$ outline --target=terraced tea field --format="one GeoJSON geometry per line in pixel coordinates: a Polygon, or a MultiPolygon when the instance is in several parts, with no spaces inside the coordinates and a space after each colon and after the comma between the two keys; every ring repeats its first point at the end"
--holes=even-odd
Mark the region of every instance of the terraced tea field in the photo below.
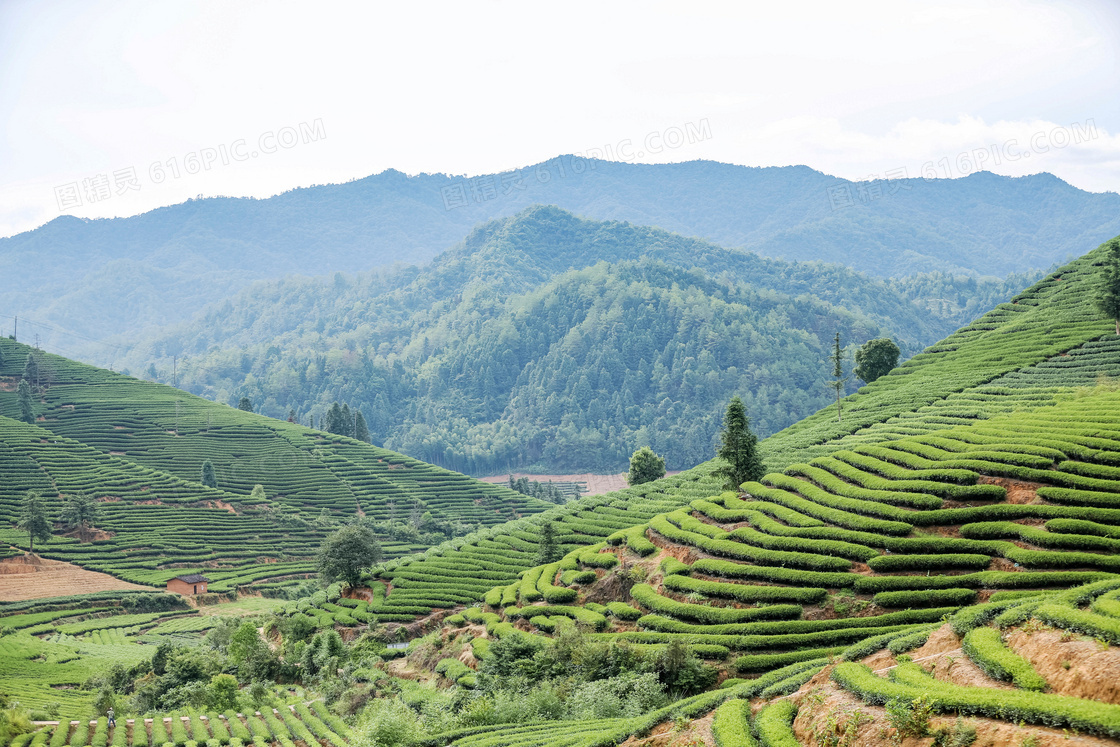
{"type": "Polygon", "coordinates": [[[839,422],[833,405],[765,440],[763,447],[769,469],[780,469],[793,462],[804,461],[846,446],[852,434],[855,443],[927,431],[1023,407],[1041,406],[1052,401],[1055,394],[1096,382],[1096,377],[1117,375],[1117,358],[1093,343],[1116,346],[1113,325],[1096,310],[1094,302],[1105,249],[1101,247],[1057,270],[1038,283],[903,364],[842,402],[843,417],[839,422]],[[1016,375],[1023,369],[1033,369],[1025,375],[1016,375]]]}
{"type": "Polygon", "coordinates": [[[348,747],[353,736],[349,727],[318,702],[244,714],[233,711],[182,715],[174,713],[167,716],[150,718],[118,719],[114,727],[110,727],[106,718],[90,721],[64,721],[18,737],[12,743],[13,747],[64,745],[71,747],[147,747],[151,745],[182,747],[199,745],[296,747],[297,743],[304,746],[348,747]]]}
{"type": "MultiPolygon", "coordinates": [[[[144,382],[53,356],[3,338],[0,342],[0,386],[13,391],[30,354],[36,357],[41,395],[35,398],[36,424],[17,422],[18,405],[15,392],[0,394],[0,522],[12,521],[28,489],[42,491],[49,511],[57,516],[65,496],[83,493],[100,501],[100,515],[93,543],[60,536],[38,546],[44,557],[63,560],[135,583],[160,586],[176,574],[201,571],[213,580],[210,591],[223,592],[262,581],[304,577],[313,571],[312,557],[325,534],[358,513],[382,521],[402,521],[430,512],[434,520],[467,526],[487,526],[543,511],[549,504],[366,444],[226,407],[162,385],[144,382]],[[215,466],[218,488],[204,487],[199,481],[204,461],[215,466]],[[249,497],[255,485],[264,486],[264,501],[249,497]]],[[[384,554],[390,558],[425,549],[423,544],[382,537],[384,554]]],[[[26,548],[26,536],[5,530],[0,540],[26,548]]]]}
{"type": "MultiPolygon", "coordinates": [[[[779,468],[851,448],[973,423],[1016,410],[1047,407],[1060,397],[1120,374],[1120,339],[1110,333],[1110,324],[1095,311],[1092,301],[1102,250],[1098,249],[1052,275],[844,401],[844,420],[836,422],[836,408],[829,408],[761,443],[769,467],[779,468]]],[[[693,500],[719,493],[718,481],[710,475],[716,464],[709,462],[670,478],[634,488],[587,498],[503,527],[438,546],[421,557],[408,557],[389,564],[381,576],[393,585],[387,600],[428,608],[448,607],[480,599],[490,585],[512,582],[533,563],[541,521],[554,520],[568,548],[601,541],[618,529],[644,522],[648,517],[688,505],[693,500]]]]}
{"type": "MultiPolygon", "coordinates": [[[[484,661],[494,640],[509,636],[548,637],[576,625],[593,641],[625,643],[641,650],[655,650],[676,641],[745,682],[693,699],[707,710],[724,698],[774,697],[799,691],[827,667],[835,686],[871,708],[895,699],[928,698],[933,712],[972,714],[994,735],[1014,723],[1063,727],[1109,738],[1120,738],[1120,689],[1104,680],[1079,689],[1051,657],[1044,678],[1003,642],[1051,629],[1120,644],[1120,607],[1112,601],[1120,592],[1120,393],[1098,388],[1060,397],[1045,407],[838,451],[744,485],[742,492],[710,495],[608,536],[606,542],[572,550],[559,562],[534,568],[484,594],[484,607],[468,607],[443,620],[448,629],[469,628],[470,652],[484,661]],[[887,680],[854,663],[883,650],[897,656],[948,636],[988,676],[1012,685],[945,685],[903,659],[887,680]]],[[[822,712],[812,707],[797,715],[798,700],[777,701],[754,718],[732,699],[716,722],[731,744],[781,744],[804,744],[822,712]]],[[[659,721],[626,719],[549,731],[510,726],[494,744],[599,744],[605,732],[620,740],[659,721]]],[[[468,689],[476,684],[473,670],[452,656],[436,667],[444,678],[468,689]]],[[[476,736],[462,733],[438,742],[470,743],[476,736]]],[[[477,737],[488,744],[498,731],[480,730],[477,737]]],[[[1046,657],[1046,647],[1034,645],[1031,656],[1046,657]]]]}

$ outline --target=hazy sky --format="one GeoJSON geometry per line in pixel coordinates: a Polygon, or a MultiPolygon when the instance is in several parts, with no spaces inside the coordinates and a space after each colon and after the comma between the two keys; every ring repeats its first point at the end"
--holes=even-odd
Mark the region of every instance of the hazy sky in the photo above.
{"type": "Polygon", "coordinates": [[[754,166],[801,164],[854,180],[891,174],[961,176],[980,166],[1009,176],[1049,171],[1085,190],[1120,191],[1120,0],[959,2],[759,3],[458,2],[444,3],[67,2],[0,0],[0,236],[27,230],[67,212],[86,217],[130,215],[199,195],[270,195],[296,186],[343,181],[394,168],[407,172],[488,173],[598,148],[617,158],[648,162],[712,159],[754,166]]]}

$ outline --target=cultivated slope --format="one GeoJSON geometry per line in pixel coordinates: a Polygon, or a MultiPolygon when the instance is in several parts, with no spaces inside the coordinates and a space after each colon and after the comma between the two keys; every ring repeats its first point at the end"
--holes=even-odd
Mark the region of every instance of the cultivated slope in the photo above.
{"type": "MultiPolygon", "coordinates": [[[[0,339],[0,472],[0,518],[12,522],[27,490],[41,490],[54,514],[66,496],[83,493],[102,502],[97,528],[110,534],[92,545],[61,537],[42,546],[42,553],[142,583],[158,584],[188,568],[202,568],[222,586],[311,570],[310,560],[325,532],[359,513],[381,522],[407,522],[430,512],[434,523],[449,532],[498,523],[543,510],[548,504],[383,449],[219,405],[160,384],[145,382],[40,352],[6,339],[0,339]],[[35,424],[20,423],[17,387],[30,355],[38,362],[38,391],[34,398],[35,424]],[[216,469],[217,489],[199,484],[202,464],[208,459],[216,469]],[[249,497],[255,485],[264,486],[264,502],[249,497]]],[[[387,555],[396,555],[421,549],[441,536],[406,531],[385,539],[387,555]]],[[[26,536],[7,529],[3,539],[26,548],[26,536]]]]}
{"type": "MultiPolygon", "coordinates": [[[[1015,302],[1001,306],[892,373],[844,400],[845,419],[837,424],[834,406],[801,424],[761,442],[771,468],[777,469],[851,447],[978,422],[1012,410],[1048,407],[1058,397],[1118,374],[1118,339],[1110,333],[1111,323],[1100,318],[1092,303],[1101,251],[1097,249],[1024,292],[1015,302]]],[[[711,475],[716,463],[708,462],[671,478],[609,494],[584,499],[508,527],[496,527],[482,535],[472,535],[435,548],[422,557],[404,558],[388,565],[382,576],[409,589],[408,597],[436,607],[481,597],[487,586],[508,583],[533,564],[541,520],[560,520],[559,528],[578,527],[567,540],[571,543],[600,541],[621,528],[643,522],[643,518],[719,493],[719,482],[711,475]]]]}
{"type": "MultiPolygon", "coordinates": [[[[964,654],[989,677],[1008,680],[1011,687],[969,677],[950,661],[932,662],[939,684],[914,663],[896,667],[888,680],[855,663],[839,664],[814,684],[829,681],[873,707],[895,698],[909,704],[921,695],[932,712],[981,716],[974,728],[997,734],[1012,724],[1063,727],[1102,737],[1120,739],[1120,696],[1105,673],[1095,687],[1067,672],[1075,662],[1080,676],[1092,678],[1092,644],[1068,646],[1057,661],[1040,626],[1069,631],[1063,643],[1084,634],[1105,642],[1120,642],[1120,396],[1109,388],[1092,388],[1042,408],[835,453],[743,485],[742,492],[713,495],[608,537],[607,543],[573,550],[558,562],[529,569],[518,579],[485,594],[485,605],[448,618],[443,656],[485,663],[495,640],[521,637],[531,658],[550,636],[579,625],[592,643],[623,644],[648,657],[676,641],[743,682],[640,717],[588,725],[552,725],[549,744],[593,745],[623,739],[680,713],[701,714],[726,698],[774,698],[797,690],[836,658],[853,663],[887,647],[896,655],[918,648],[937,637],[930,659],[963,644],[945,645],[946,635],[963,638],[964,654]],[[1004,645],[997,628],[1008,629],[1013,647],[1004,645]],[[939,630],[945,617],[953,614],[951,632],[939,630]],[[459,638],[453,629],[466,626],[472,635],[459,638]]],[[[806,709],[796,728],[802,737],[825,724],[817,700],[837,707],[835,693],[809,689],[758,714],[751,724],[765,744],[784,744],[773,735],[788,734],[799,703],[806,709]]],[[[486,729],[493,745],[537,744],[523,725],[486,729]]],[[[448,665],[438,669],[464,687],[474,687],[478,678],[468,667],[448,665]]],[[[751,709],[734,713],[743,732],[751,709]]],[[[725,742],[718,744],[752,744],[745,736],[725,742]]]]}

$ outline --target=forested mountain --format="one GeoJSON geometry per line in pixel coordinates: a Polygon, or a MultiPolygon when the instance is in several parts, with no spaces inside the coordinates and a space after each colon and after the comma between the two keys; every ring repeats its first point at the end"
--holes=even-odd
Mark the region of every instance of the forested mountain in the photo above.
{"type": "Polygon", "coordinates": [[[422,268],[409,267],[373,274],[291,279],[255,286],[235,299],[212,307],[190,322],[136,346],[127,361],[133,371],[233,405],[248,396],[262,412],[278,417],[319,418],[336,399],[363,412],[374,441],[446,467],[478,474],[531,465],[556,471],[621,470],[635,447],[647,444],[668,457],[670,469],[690,466],[711,457],[721,405],[735,392],[743,396],[759,433],[770,434],[822,408],[828,400],[826,356],[835,331],[851,346],[878,336],[893,336],[910,355],[1013,294],[1034,279],[1023,275],[1000,281],[933,275],[897,281],[873,279],[839,266],[767,259],[652,228],[582,219],[555,207],[536,207],[477,227],[463,242],[422,268]]]}
{"type": "MultiPolygon", "coordinates": [[[[255,281],[299,273],[361,272],[397,261],[422,264],[461,239],[477,223],[515,214],[531,204],[553,204],[587,217],[645,224],[774,257],[835,262],[877,275],[896,276],[932,270],[1002,276],[1015,271],[1047,268],[1120,231],[1120,195],[1085,193],[1048,174],[1013,179],[982,172],[963,179],[852,183],[804,167],[754,168],[703,161],[649,166],[561,157],[514,172],[472,178],[425,174],[410,177],[392,170],[349,183],[297,189],[268,199],[213,198],[194,200],[129,218],[86,221],[65,215],[35,230],[0,240],[0,275],[8,280],[0,313],[51,325],[29,328],[56,350],[108,366],[120,349],[88,343],[115,334],[130,334],[148,325],[186,320],[208,303],[221,300],[255,281]]],[[[0,317],[5,332],[13,320],[0,317]]]]}

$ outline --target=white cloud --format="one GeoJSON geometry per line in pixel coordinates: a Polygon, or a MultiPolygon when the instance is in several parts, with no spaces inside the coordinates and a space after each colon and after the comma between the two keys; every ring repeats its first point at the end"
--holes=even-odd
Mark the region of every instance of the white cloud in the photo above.
{"type": "Polygon", "coordinates": [[[150,3],[70,0],[48,4],[26,1],[0,4],[0,236],[28,229],[59,215],[53,187],[133,166],[141,176],[142,188],[72,211],[81,216],[127,215],[202,194],[266,196],[299,185],[348,180],[392,167],[408,172],[485,173],[605,145],[707,118],[712,139],[640,160],[710,158],[749,165],[802,164],[850,178],[921,164],[1092,118],[1098,139],[990,167],[998,173],[1017,174],[1048,170],[1084,189],[1120,190],[1117,137],[1120,121],[1120,10],[1112,0],[1048,3],[1021,0],[778,4],[774,3],[600,3],[584,0],[551,6],[498,2],[426,4],[209,2],[150,3]],[[182,167],[187,155],[319,119],[325,124],[327,139],[189,175],[182,167]],[[183,173],[156,185],[147,175],[150,166],[176,160],[183,173]]]}

